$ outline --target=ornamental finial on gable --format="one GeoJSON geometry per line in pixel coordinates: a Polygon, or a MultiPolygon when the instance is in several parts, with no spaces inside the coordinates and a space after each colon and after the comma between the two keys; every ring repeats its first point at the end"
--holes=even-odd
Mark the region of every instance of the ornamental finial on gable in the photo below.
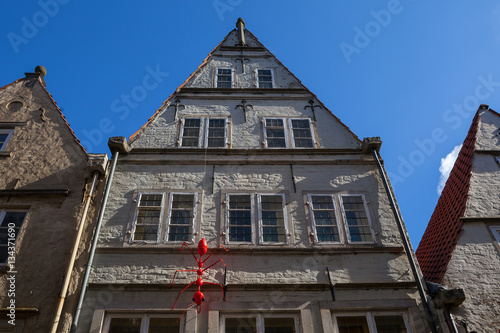
{"type": "Polygon", "coordinates": [[[238,37],[239,41],[238,46],[246,46],[244,34],[245,24],[242,18],[238,18],[236,25],[236,26],[238,30],[238,37]]]}

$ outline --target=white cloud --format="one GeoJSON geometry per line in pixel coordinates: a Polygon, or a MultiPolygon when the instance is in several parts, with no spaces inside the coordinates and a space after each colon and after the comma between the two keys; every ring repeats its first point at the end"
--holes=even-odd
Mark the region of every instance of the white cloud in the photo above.
{"type": "Polygon", "coordinates": [[[454,147],[453,151],[448,154],[447,154],[445,158],[441,158],[441,164],[439,168],[440,174],[441,172],[438,188],[437,186],[437,191],[439,195],[440,195],[444,187],[452,169],[456,160],[462,145],[461,145],[454,147]]]}

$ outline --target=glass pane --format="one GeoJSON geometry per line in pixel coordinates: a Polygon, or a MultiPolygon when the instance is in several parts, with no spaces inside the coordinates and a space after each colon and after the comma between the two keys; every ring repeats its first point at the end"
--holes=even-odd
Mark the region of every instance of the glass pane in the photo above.
{"type": "Polygon", "coordinates": [[[180,328],[180,322],[175,318],[151,318],[149,322],[149,324],[148,333],[156,333],[175,332],[179,332],[180,328]]]}
{"type": "Polygon", "coordinates": [[[266,333],[295,333],[295,322],[294,318],[264,318],[265,332],[266,333]]]}
{"type": "Polygon", "coordinates": [[[160,216],[161,212],[161,210],[145,210],[141,209],[138,211],[137,224],[147,224],[158,225],[159,223],[160,216]]]}
{"type": "Polygon", "coordinates": [[[255,333],[257,332],[256,327],[256,318],[226,318],[225,321],[225,333],[255,333]]]}
{"type": "Polygon", "coordinates": [[[157,236],[158,228],[157,226],[147,226],[137,225],[134,234],[134,240],[155,241],[157,240],[157,236]]]}
{"type": "Polygon", "coordinates": [[[201,118],[184,118],[184,124],[182,136],[182,147],[199,147],[199,141],[201,122],[201,118]]]}
{"type": "Polygon", "coordinates": [[[351,196],[342,196],[342,202],[344,210],[345,217],[349,232],[350,236],[352,242],[369,242],[373,241],[367,213],[366,213],[363,199],[361,195],[355,195],[351,196]]]}
{"type": "Polygon", "coordinates": [[[228,208],[229,226],[229,240],[237,242],[252,242],[251,215],[251,199],[249,195],[230,195],[229,198],[228,208]]]}
{"type": "Polygon", "coordinates": [[[23,222],[26,215],[26,212],[6,212],[3,220],[1,224],[0,225],[3,227],[8,227],[9,223],[14,223],[16,229],[21,227],[23,222]]]}
{"type": "Polygon", "coordinates": [[[140,333],[141,322],[141,318],[112,318],[111,321],[109,329],[109,333],[140,333]]]}
{"type": "Polygon", "coordinates": [[[232,70],[230,69],[218,69],[217,74],[217,87],[227,88],[231,88],[232,86],[232,70]]]}
{"type": "Polygon", "coordinates": [[[405,324],[402,316],[396,315],[391,316],[375,316],[375,321],[378,333],[405,333],[407,332],[405,324]]]}
{"type": "Polygon", "coordinates": [[[366,318],[365,316],[352,316],[348,317],[336,317],[339,333],[370,333],[369,330],[366,318]]]}
{"type": "Polygon", "coordinates": [[[262,88],[273,88],[272,81],[272,75],[271,70],[267,70],[263,69],[264,70],[258,70],[258,75],[259,87],[262,88]]]}
{"type": "Polygon", "coordinates": [[[192,232],[192,227],[194,218],[195,194],[173,194],[172,199],[169,223],[169,230],[168,241],[188,241],[192,232]]]}
{"type": "Polygon", "coordinates": [[[292,119],[292,132],[293,134],[295,147],[313,147],[313,143],[309,119],[292,119]]]}
{"type": "Polygon", "coordinates": [[[1,150],[6,142],[7,138],[10,135],[7,133],[0,133],[0,150],[1,150]]]}
{"type": "Polygon", "coordinates": [[[141,195],[140,206],[143,207],[147,207],[152,206],[159,207],[161,206],[162,198],[162,194],[143,194],[141,195]]]}

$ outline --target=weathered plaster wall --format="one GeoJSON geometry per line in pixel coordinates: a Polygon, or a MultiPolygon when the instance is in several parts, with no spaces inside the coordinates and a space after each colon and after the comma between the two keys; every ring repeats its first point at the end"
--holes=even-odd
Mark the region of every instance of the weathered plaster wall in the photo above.
{"type": "MultiPolygon", "coordinates": [[[[16,241],[16,308],[38,308],[38,314],[25,319],[23,332],[48,332],[53,322],[62,282],[66,273],[76,235],[77,224],[80,219],[84,196],[84,189],[88,190],[87,155],[75,140],[63,118],[36,78],[22,80],[0,91],[0,122],[26,122],[26,125],[16,126],[4,151],[11,154],[0,156],[0,168],[2,175],[0,182],[0,190],[33,190],[68,189],[70,194],[66,196],[53,196],[41,195],[0,197],[0,209],[25,209],[28,213],[16,241]],[[9,109],[7,105],[13,101],[23,102],[23,107],[18,110],[9,109]]],[[[86,260],[89,240],[94,226],[95,204],[99,204],[103,187],[102,183],[89,211],[89,218],[85,227],[66,303],[62,315],[62,327],[68,328],[76,303],[76,293],[80,286],[83,268],[86,260]]],[[[10,299],[7,295],[6,266],[0,275],[1,306],[6,307],[10,299]]],[[[19,325],[24,315],[20,310],[16,316],[19,325]]]]}
{"type": "MultiPolygon", "coordinates": [[[[449,288],[461,288],[465,291],[466,297],[464,303],[452,311],[458,322],[465,318],[469,324],[469,330],[475,330],[481,333],[485,328],[496,329],[500,327],[500,247],[494,238],[489,228],[491,224],[479,222],[469,222],[463,224],[463,230],[448,266],[442,284],[449,288]]],[[[500,225],[500,220],[495,225],[500,225]]]]}

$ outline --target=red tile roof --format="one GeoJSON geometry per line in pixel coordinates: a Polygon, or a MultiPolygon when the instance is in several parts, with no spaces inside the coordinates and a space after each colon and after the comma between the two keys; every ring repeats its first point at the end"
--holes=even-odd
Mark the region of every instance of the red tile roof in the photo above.
{"type": "Polygon", "coordinates": [[[480,116],[478,111],[473,120],[467,136],[464,142],[448,179],[417,250],[416,255],[425,279],[431,282],[440,283],[446,271],[447,266],[451,258],[452,254],[462,230],[462,221],[459,219],[464,215],[467,201],[471,175],[473,156],[475,148],[476,136],[480,116]]]}

